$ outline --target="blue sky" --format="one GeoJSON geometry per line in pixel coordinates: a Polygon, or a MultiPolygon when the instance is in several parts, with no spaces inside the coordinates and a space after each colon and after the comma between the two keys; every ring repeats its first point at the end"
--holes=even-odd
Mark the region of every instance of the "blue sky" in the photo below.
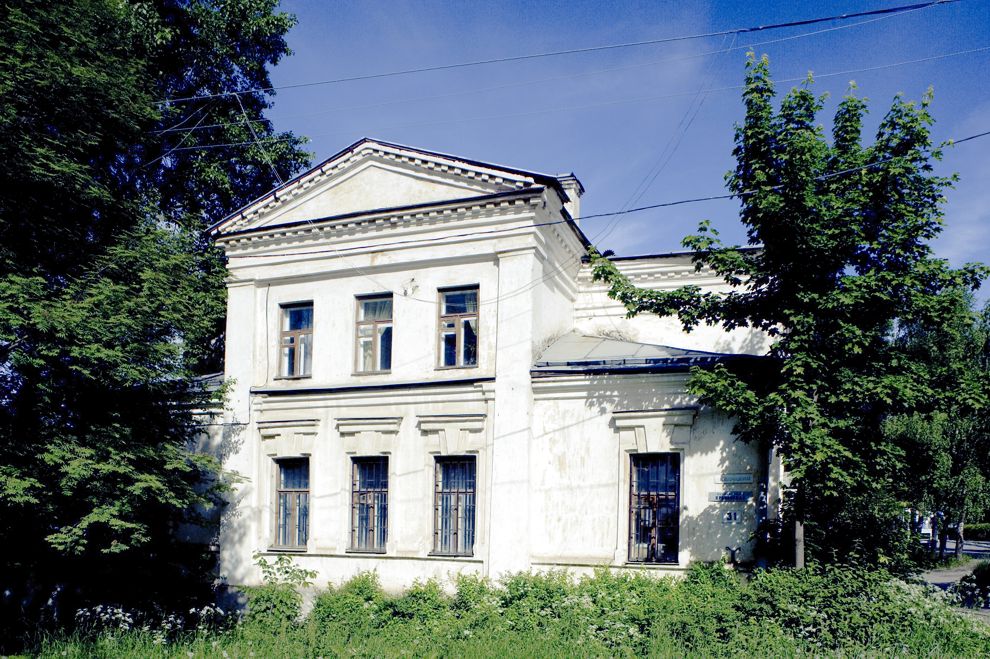
{"type": "MultiPolygon", "coordinates": [[[[308,136],[317,161],[366,136],[548,173],[574,172],[586,185],[582,215],[673,200],[725,193],[723,175],[731,168],[733,125],[743,114],[738,89],[723,90],[741,84],[747,46],[770,56],[775,79],[803,78],[809,70],[820,76],[813,89],[831,94],[821,120],[828,127],[832,110],[852,79],[870,100],[869,135],[899,91],[916,100],[933,85],[937,140],[990,130],[990,50],[856,73],[847,72],[990,46],[990,1],[966,0],[892,16],[855,19],[726,38],[721,37],[280,91],[270,114],[277,128],[308,136]],[[739,47],[731,52],[705,56],[707,52],[739,47]]],[[[294,54],[273,70],[275,86],[425,66],[699,33],[900,5],[910,1],[775,1],[745,2],[623,1],[475,2],[283,0],[282,8],[297,15],[299,23],[288,36],[294,54]]],[[[949,149],[941,169],[962,176],[946,203],[946,229],[935,251],[956,264],[990,257],[990,137],[949,149]]],[[[582,226],[594,242],[624,255],[673,251],[701,219],[710,219],[730,243],[744,240],[734,200],[721,200],[631,214],[616,222],[590,219],[582,226]]],[[[782,92],[798,83],[779,83],[782,92]]]]}

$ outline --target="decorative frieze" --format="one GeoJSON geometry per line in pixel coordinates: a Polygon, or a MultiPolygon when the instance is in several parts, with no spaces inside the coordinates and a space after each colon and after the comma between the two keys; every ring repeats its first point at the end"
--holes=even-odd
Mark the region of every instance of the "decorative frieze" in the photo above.
{"type": "Polygon", "coordinates": [[[480,452],[484,447],[484,435],[486,415],[482,414],[460,414],[458,415],[422,415],[418,417],[418,425],[420,430],[426,437],[426,451],[431,454],[446,455],[460,455],[480,452]]]}
{"type": "Polygon", "coordinates": [[[270,457],[299,456],[312,455],[319,430],[319,419],[313,418],[303,418],[301,419],[276,419],[257,421],[257,427],[262,440],[261,445],[263,454],[270,457]]]}
{"type": "Polygon", "coordinates": [[[386,454],[393,452],[395,443],[401,425],[402,417],[389,417],[355,418],[336,418],[336,427],[341,438],[344,452],[348,454],[371,454],[375,453],[386,454]]]}
{"type": "Polygon", "coordinates": [[[664,452],[684,448],[690,443],[694,421],[698,414],[698,408],[693,406],[680,408],[636,411],[616,411],[612,417],[612,424],[619,434],[621,449],[627,452],[646,453],[664,452]]]}

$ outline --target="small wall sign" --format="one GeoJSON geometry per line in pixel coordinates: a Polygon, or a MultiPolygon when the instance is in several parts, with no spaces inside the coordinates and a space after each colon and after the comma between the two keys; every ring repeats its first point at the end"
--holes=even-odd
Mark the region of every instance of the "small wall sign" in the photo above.
{"type": "Polygon", "coordinates": [[[740,511],[736,510],[728,510],[723,513],[722,518],[722,524],[735,524],[739,523],[741,518],[740,511]]]}
{"type": "Polygon", "coordinates": [[[715,476],[715,483],[734,484],[749,484],[753,482],[753,474],[748,472],[739,472],[735,473],[726,473],[715,476]]]}
{"type": "Polygon", "coordinates": [[[750,491],[742,490],[727,490],[719,492],[709,492],[709,501],[721,503],[728,502],[743,502],[747,501],[752,497],[752,493],[750,491]]]}

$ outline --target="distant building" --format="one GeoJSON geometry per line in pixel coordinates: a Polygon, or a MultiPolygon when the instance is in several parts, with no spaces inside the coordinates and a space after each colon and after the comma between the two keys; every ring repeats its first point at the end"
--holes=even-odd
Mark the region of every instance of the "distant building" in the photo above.
{"type": "MultiPolygon", "coordinates": [[[[629,318],[591,277],[584,257],[588,241],[578,225],[582,185],[573,175],[548,176],[365,138],[215,225],[210,231],[229,258],[225,378],[231,385],[222,450],[226,468],[242,476],[223,518],[220,540],[221,571],[233,585],[259,582],[252,554],[292,553],[299,565],[318,571],[320,581],[345,579],[362,570],[376,570],[386,588],[463,572],[497,576],[511,570],[566,568],[579,573],[597,567],[682,571],[690,562],[717,560],[739,547],[738,559],[749,559],[758,518],[775,509],[777,484],[766,454],[733,439],[730,421],[685,391],[690,365],[709,365],[764,351],[764,336],[705,327],[686,335],[675,318],[629,318]]],[[[722,285],[710,272],[696,272],[687,254],[614,259],[638,286],[657,288],[722,285]]]]}

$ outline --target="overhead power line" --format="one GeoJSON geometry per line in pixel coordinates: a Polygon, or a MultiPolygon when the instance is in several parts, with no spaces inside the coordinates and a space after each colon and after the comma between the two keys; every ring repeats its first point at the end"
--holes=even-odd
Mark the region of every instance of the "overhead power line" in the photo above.
{"type": "Polygon", "coordinates": [[[258,93],[385,78],[503,63],[514,62],[585,53],[606,51],[732,35],[737,35],[816,24],[830,21],[847,20],[860,17],[907,12],[931,6],[955,3],[961,0],[931,0],[931,1],[878,9],[771,24],[744,27],[718,31],[604,45],[469,61],[420,67],[291,84],[253,88],[244,90],[201,94],[164,100],[159,104],[171,104],[245,94],[258,93]]]}
{"type": "MultiPolygon", "coordinates": [[[[792,41],[859,27],[925,10],[933,4],[895,14],[889,14],[854,23],[847,23],[821,29],[760,41],[735,44],[737,35],[733,35],[733,45],[716,49],[612,67],[604,67],[553,76],[516,81],[481,87],[413,97],[392,98],[382,101],[339,106],[310,112],[280,115],[282,120],[303,117],[309,117],[351,110],[361,110],[392,105],[407,105],[414,102],[429,101],[490,92],[619,72],[708,57],[745,49],[749,49],[792,41]]],[[[182,122],[168,128],[152,131],[154,134],[223,128],[243,125],[245,121],[240,120],[201,125],[194,128],[182,128],[182,122]]],[[[255,118],[254,123],[264,124],[267,120],[255,118]]]]}
{"type": "MultiPolygon", "coordinates": [[[[502,300],[508,299],[522,294],[579,262],[580,257],[566,259],[548,273],[513,290],[482,301],[482,305],[497,304],[502,300]]],[[[518,227],[469,232],[453,236],[395,241],[377,247],[385,247],[406,244],[429,242],[512,231],[517,231],[518,227]]],[[[249,255],[232,255],[236,257],[280,257],[297,255],[306,256],[331,252],[335,258],[343,257],[342,252],[363,249],[365,247],[356,247],[339,249],[332,247],[326,250],[317,250],[304,252],[249,255]]],[[[817,178],[824,180],[855,171],[872,168],[904,156],[881,160],[823,175],[817,178]]],[[[358,266],[351,266],[349,269],[372,282],[381,290],[389,290],[394,294],[398,294],[358,266]]],[[[949,140],[946,144],[958,144],[990,135],[990,130],[955,140],[949,140]]],[[[417,297],[404,292],[400,295],[407,299],[433,305],[436,301],[417,297]]],[[[696,199],[691,201],[703,201],[733,197],[742,197],[752,193],[743,193],[739,195],[722,195],[696,199]]],[[[591,242],[595,242],[610,232],[609,226],[595,234],[591,242]]],[[[625,210],[621,213],[630,213],[659,207],[656,205],[625,210]]],[[[539,227],[562,224],[568,220],[561,220],[529,226],[539,227]]],[[[690,203],[687,201],[660,204],[662,206],[690,203]]],[[[768,189],[775,189],[783,186],[774,186],[768,189]]],[[[591,215],[584,218],[602,216],[591,215]]],[[[610,228],[616,226],[609,222],[610,228]]],[[[308,224],[315,224],[311,219],[308,224]]],[[[618,216],[615,221],[623,219],[618,216]]]]}
{"type": "MultiPolygon", "coordinates": [[[[663,94],[611,100],[584,104],[507,113],[451,118],[408,123],[384,127],[376,130],[417,127],[470,121],[504,119],[582,109],[586,109],[696,95],[697,90],[686,90],[663,94]]],[[[815,79],[849,75],[898,67],[989,51],[990,45],[976,48],[861,68],[815,74],[811,73],[815,79]]],[[[255,141],[243,141],[178,147],[174,151],[186,151],[254,145],[255,141]]],[[[706,89],[708,94],[744,89],[746,85],[732,85],[706,89]]],[[[808,76],[775,79],[775,83],[803,82],[808,76]]],[[[259,140],[266,143],[295,140],[296,137],[272,137],[259,140]]],[[[337,134],[341,131],[336,131],[305,136],[309,138],[337,134]]]]}

